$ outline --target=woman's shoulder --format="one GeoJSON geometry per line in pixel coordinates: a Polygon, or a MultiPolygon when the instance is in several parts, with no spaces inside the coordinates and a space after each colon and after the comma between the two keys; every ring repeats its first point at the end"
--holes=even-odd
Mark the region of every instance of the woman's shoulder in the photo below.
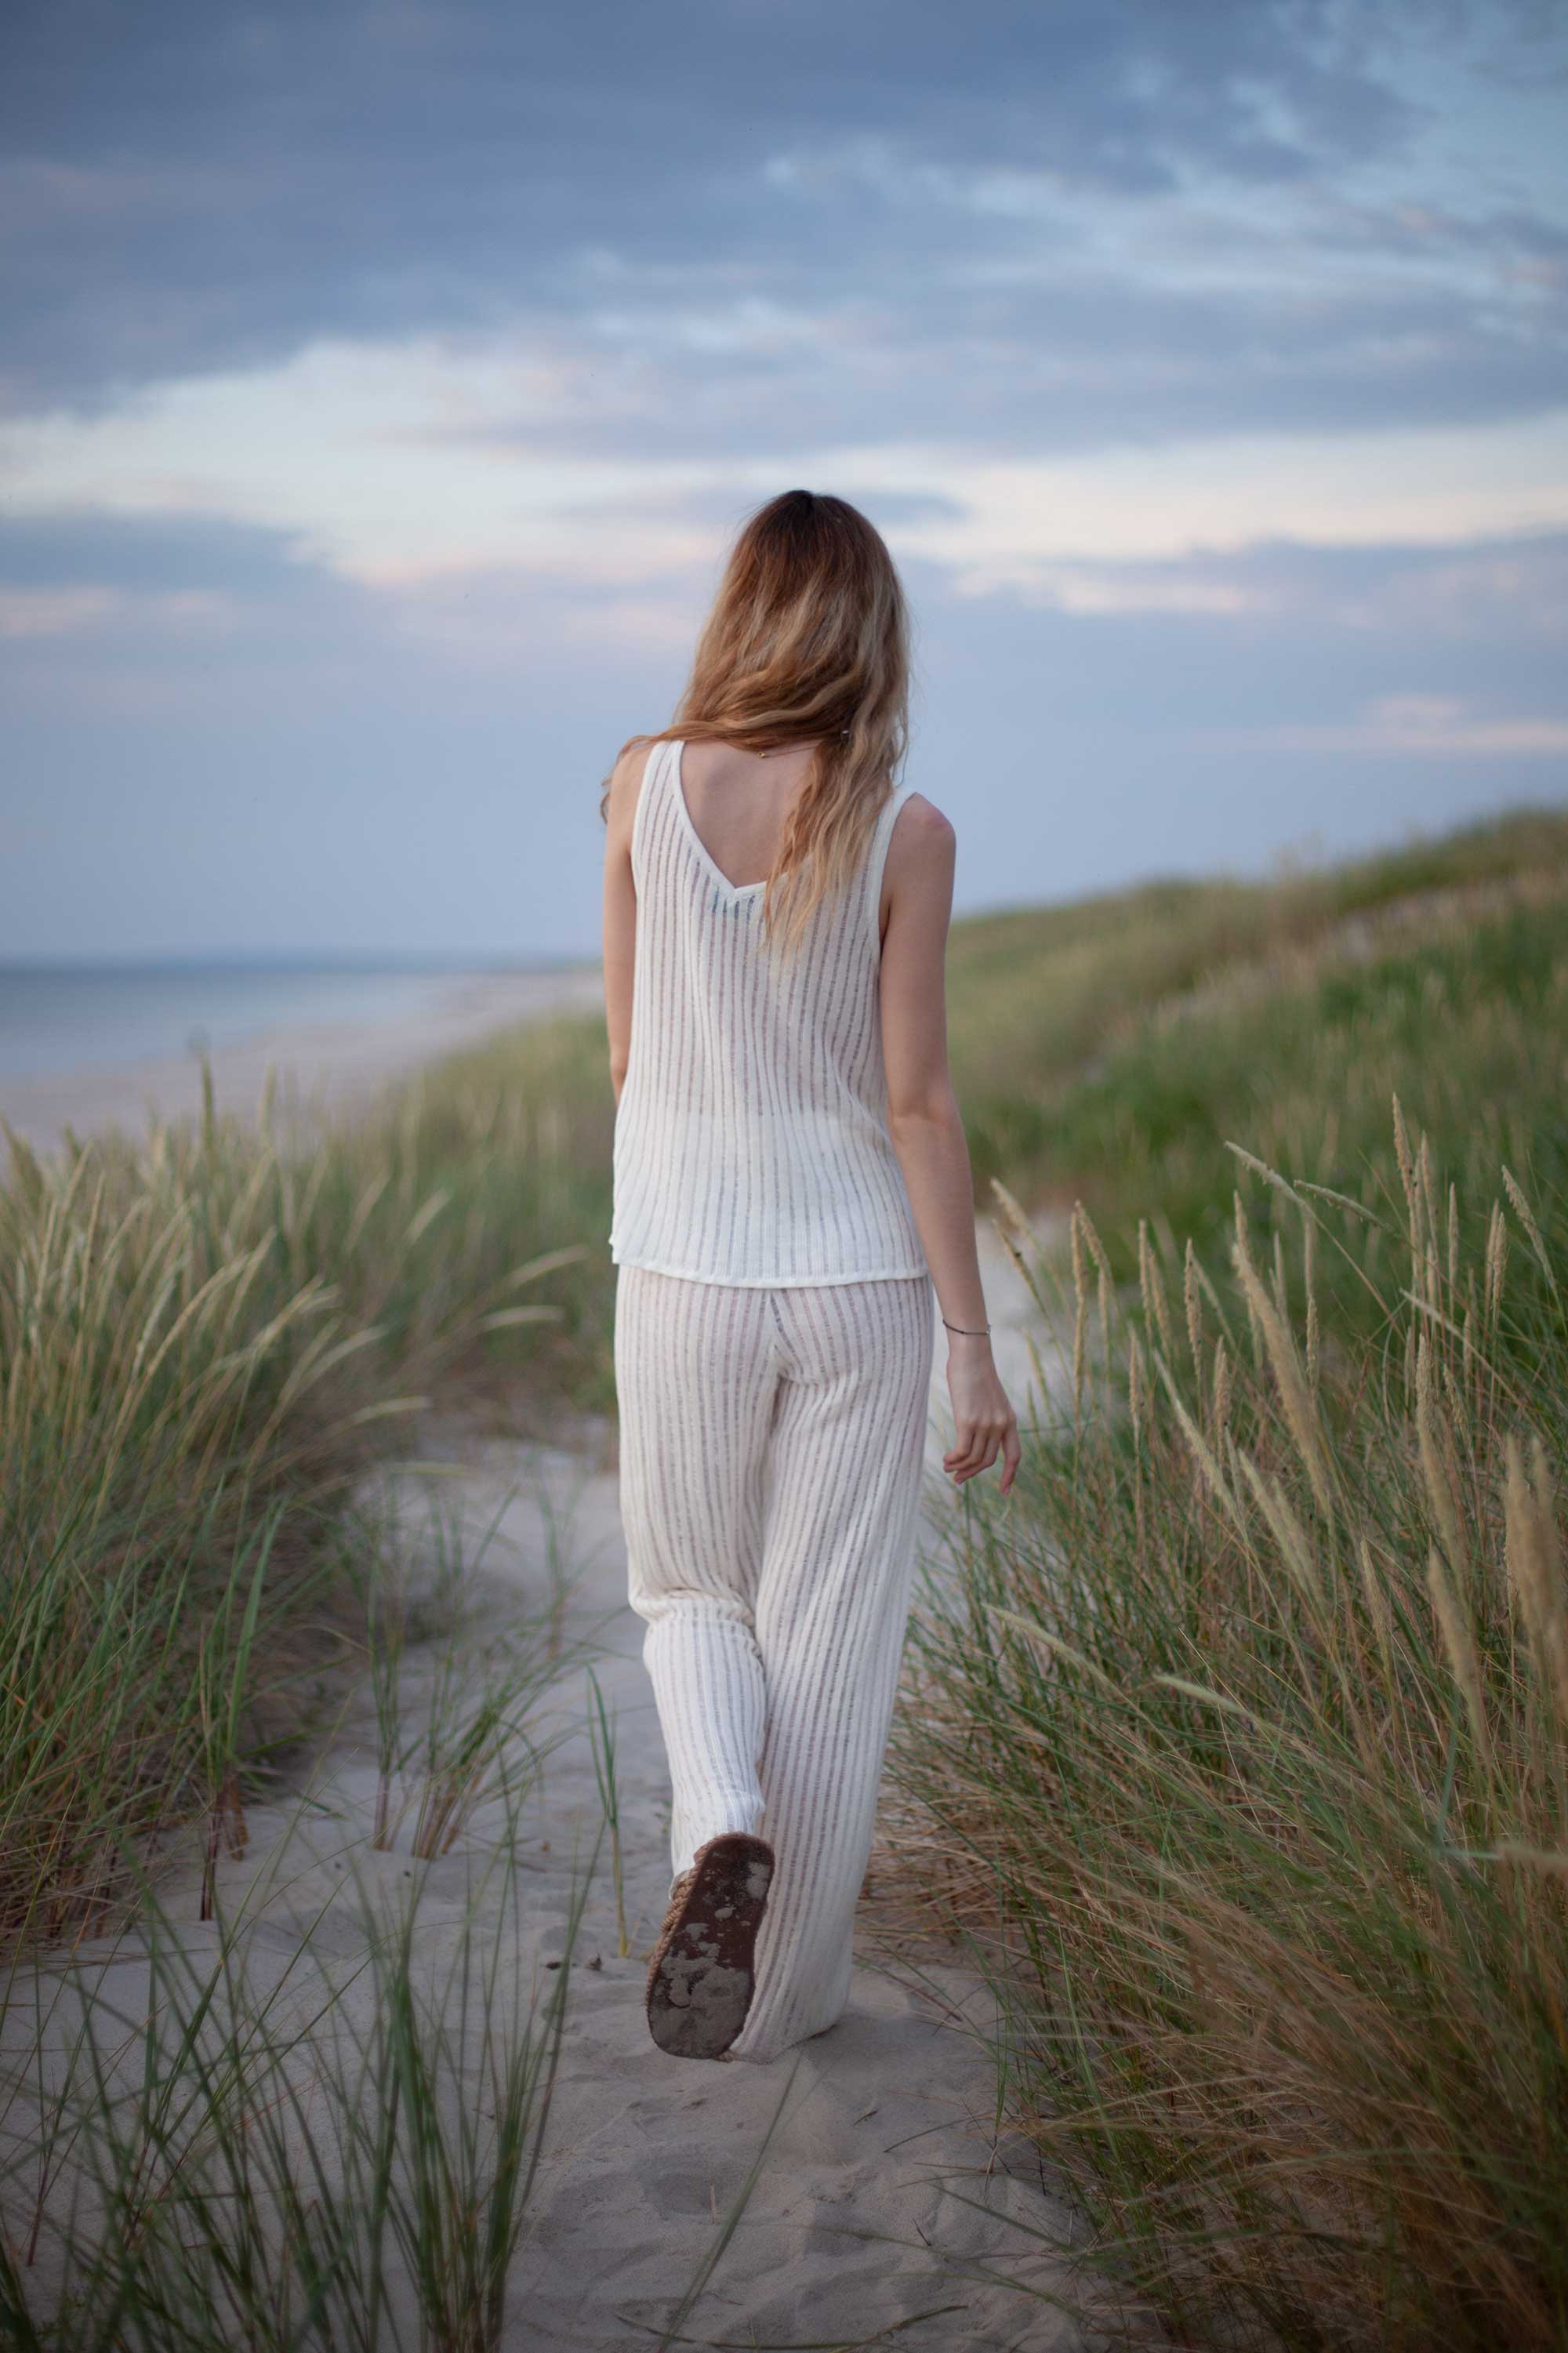
{"type": "Polygon", "coordinates": [[[906,788],[889,836],[889,860],[890,867],[895,860],[921,863],[950,858],[956,841],[954,828],[944,813],[924,794],[906,788]]]}
{"type": "Polygon", "coordinates": [[[628,841],[650,760],[661,745],[647,737],[630,737],[618,754],[604,785],[601,807],[611,839],[628,841]]]}
{"type": "Polygon", "coordinates": [[[609,782],[612,797],[635,798],[653,755],[660,747],[659,743],[648,737],[635,735],[628,739],[616,757],[610,774],[609,782]]]}
{"type": "Polygon", "coordinates": [[[942,811],[923,794],[905,790],[894,819],[883,867],[880,908],[884,935],[894,907],[904,904],[934,923],[951,901],[955,871],[955,833],[942,811]]]}

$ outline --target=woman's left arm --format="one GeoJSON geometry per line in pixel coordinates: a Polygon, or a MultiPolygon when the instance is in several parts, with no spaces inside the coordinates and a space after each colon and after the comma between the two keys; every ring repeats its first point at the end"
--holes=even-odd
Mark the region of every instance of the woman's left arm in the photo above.
{"type": "Polygon", "coordinates": [[[637,903],[631,860],[632,828],[647,752],[645,746],[622,755],[612,773],[606,812],[606,841],[604,880],[603,965],[611,1082],[617,1108],[626,1076],[630,1049],[637,903]]]}
{"type": "Polygon", "coordinates": [[[1010,1492],[1021,1460],[1017,1421],[994,1365],[978,1260],[973,1176],[965,1133],[949,1072],[946,1039],[945,952],[954,876],[954,835],[947,818],[920,795],[895,823],[885,871],[889,911],[879,970],[879,998],[889,1125],[943,1322],[949,1326],[947,1377],[956,1442],[943,1458],[943,1468],[958,1484],[1002,1460],[1001,1491],[1010,1492]]]}

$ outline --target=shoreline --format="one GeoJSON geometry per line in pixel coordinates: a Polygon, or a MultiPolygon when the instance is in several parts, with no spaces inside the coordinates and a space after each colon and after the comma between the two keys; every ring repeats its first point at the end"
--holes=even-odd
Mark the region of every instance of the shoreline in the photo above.
{"type": "MultiPolygon", "coordinates": [[[[427,1062],[479,1043],[495,1031],[563,1012],[593,1011],[603,1005],[603,970],[595,961],[543,972],[453,974],[442,1002],[427,1010],[390,1019],[290,1024],[262,1030],[208,1051],[219,1110],[247,1117],[258,1107],[268,1071],[276,1071],[279,1106],[310,1101],[340,1109],[427,1062]]],[[[0,1116],[36,1152],[51,1155],[65,1146],[68,1128],[81,1138],[116,1125],[141,1135],[152,1118],[174,1122],[198,1114],[202,1098],[201,1061],[195,1054],[116,1065],[80,1066],[57,1071],[0,1078],[0,1116]]]]}

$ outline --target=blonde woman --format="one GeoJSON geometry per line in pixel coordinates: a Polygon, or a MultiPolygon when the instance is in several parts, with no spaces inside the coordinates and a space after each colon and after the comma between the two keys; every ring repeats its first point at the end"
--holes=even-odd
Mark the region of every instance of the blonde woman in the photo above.
{"type": "Polygon", "coordinates": [[[897,781],[907,735],[908,640],[904,598],[889,551],[868,521],[840,499],[792,490],[759,510],[739,533],[671,725],[627,742],[605,786],[605,976],[616,1115],[611,1253],[617,1269],[614,1338],[630,1605],[637,1611],[672,1778],[671,1901],[649,1962],[646,2008],[654,2042],[679,2057],[765,2062],[836,2022],[848,2000],[855,1909],[867,1862],[910,1599],[937,1314],[944,1328],[955,1440],[943,1467],[960,1483],[996,1463],[1009,1490],[1020,1459],[1016,1419],[994,1365],[975,1245],[970,1161],[947,1066],[943,968],[954,865],[954,829],[932,803],[897,781]]]}

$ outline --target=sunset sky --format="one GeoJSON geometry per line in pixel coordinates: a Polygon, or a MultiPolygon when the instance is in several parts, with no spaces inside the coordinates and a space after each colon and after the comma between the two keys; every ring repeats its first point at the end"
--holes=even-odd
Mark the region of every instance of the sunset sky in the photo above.
{"type": "Polygon", "coordinates": [[[666,723],[728,536],[753,503],[795,483],[854,499],[886,533],[911,593],[920,676],[909,776],[956,825],[962,906],[1058,898],[1141,877],[1342,853],[1568,789],[1568,11],[1555,5],[1264,5],[1264,0],[876,0],[247,5],[13,0],[0,41],[0,689],[8,716],[0,791],[0,957],[271,951],[534,955],[597,947],[600,778],[626,733],[666,723]]]}

